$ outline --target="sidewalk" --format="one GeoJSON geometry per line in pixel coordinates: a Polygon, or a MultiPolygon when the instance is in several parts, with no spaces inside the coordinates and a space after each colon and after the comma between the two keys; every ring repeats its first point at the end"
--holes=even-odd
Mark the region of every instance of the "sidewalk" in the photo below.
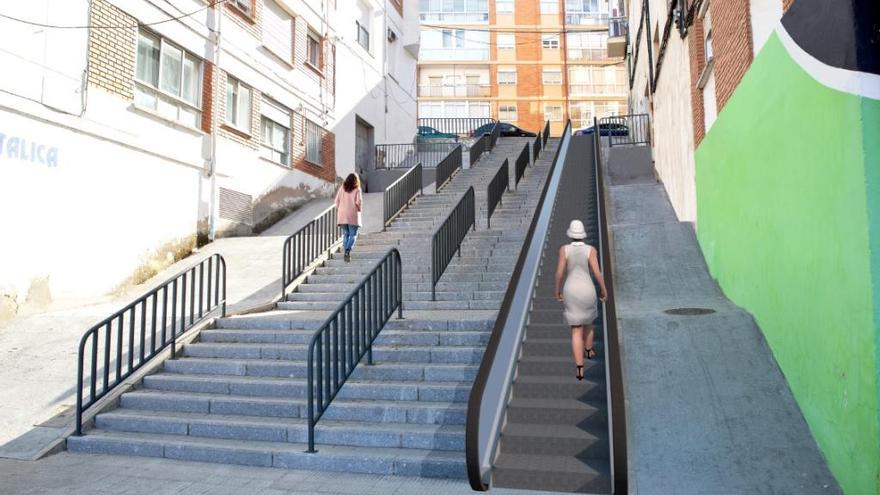
{"type": "Polygon", "coordinates": [[[646,175],[609,188],[609,220],[615,256],[616,296],[626,400],[629,488],[632,494],[711,493],[764,493],[837,494],[839,489],[762,334],[751,315],[727,300],[708,272],[691,225],[678,222],[662,185],[646,175]],[[699,308],[712,311],[708,315],[672,316],[664,311],[676,308],[699,308]]]}
{"type": "MultiPolygon", "coordinates": [[[[76,373],[77,346],[81,337],[91,326],[188,266],[214,253],[222,253],[227,263],[227,312],[232,313],[273,301],[280,293],[281,252],[285,238],[299,229],[332,204],[332,199],[318,199],[312,201],[257,236],[219,239],[190,256],[170,266],[143,284],[132,288],[117,298],[99,297],[76,306],[53,310],[14,320],[0,332],[0,357],[4,366],[0,370],[0,458],[31,459],[56,438],[71,419],[76,373]]],[[[382,193],[365,195],[364,231],[381,230],[382,193]]]]}

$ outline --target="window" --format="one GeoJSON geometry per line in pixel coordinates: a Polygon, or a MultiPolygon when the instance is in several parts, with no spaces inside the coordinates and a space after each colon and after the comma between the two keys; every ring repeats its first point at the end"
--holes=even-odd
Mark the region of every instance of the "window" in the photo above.
{"type": "Polygon", "coordinates": [[[463,23],[485,22],[488,21],[488,0],[420,0],[419,3],[420,20],[426,22],[440,22],[463,23]]]}
{"type": "Polygon", "coordinates": [[[560,69],[543,69],[543,85],[562,85],[561,71],[560,69]]]}
{"type": "Polygon", "coordinates": [[[505,105],[499,105],[499,120],[507,122],[515,122],[517,119],[517,107],[514,105],[509,104],[505,105]]]}
{"type": "Polygon", "coordinates": [[[558,14],[558,0],[540,0],[540,14],[558,14]]]}
{"type": "Polygon", "coordinates": [[[265,7],[263,15],[263,43],[267,49],[285,61],[290,61],[292,57],[293,45],[293,18],[273,0],[265,0],[265,7]]]}
{"type": "Polygon", "coordinates": [[[236,79],[228,76],[226,88],[226,101],[225,122],[235,128],[245,132],[250,133],[251,129],[251,89],[236,79]]]}
{"type": "Polygon", "coordinates": [[[356,21],[357,35],[357,41],[366,51],[370,52],[370,33],[366,25],[361,23],[360,21],[356,21]]]}
{"type": "Polygon", "coordinates": [[[713,38],[711,19],[710,13],[708,9],[705,9],[703,17],[704,41],[705,62],[707,64],[713,60],[714,54],[712,42],[713,38]]]}
{"type": "Polygon", "coordinates": [[[322,68],[321,43],[320,38],[316,33],[309,31],[307,38],[307,63],[316,69],[321,70],[322,68]]]}
{"type": "Polygon", "coordinates": [[[705,59],[707,64],[712,61],[713,61],[714,57],[713,47],[712,42],[712,33],[711,28],[706,35],[704,46],[705,55],[705,59]]]}
{"type": "Polygon", "coordinates": [[[544,119],[549,121],[558,122],[562,121],[563,117],[563,111],[562,106],[558,105],[544,105],[544,119]]]}
{"type": "Polygon", "coordinates": [[[135,81],[135,105],[157,112],[160,116],[197,128],[201,122],[201,60],[164,39],[141,30],[138,40],[135,81]]]}
{"type": "Polygon", "coordinates": [[[272,161],[286,166],[290,166],[290,131],[291,111],[271,100],[264,98],[261,105],[262,116],[261,121],[261,156],[272,161]]]}
{"type": "Polygon", "coordinates": [[[443,48],[460,48],[464,47],[465,35],[464,30],[459,29],[457,30],[444,29],[442,32],[443,36],[443,48]]]}
{"type": "Polygon", "coordinates": [[[252,0],[233,0],[231,3],[240,10],[249,16],[253,15],[252,14],[252,0]]]}
{"type": "Polygon", "coordinates": [[[559,49],[559,36],[554,34],[555,35],[542,35],[542,44],[543,48],[548,49],[559,49]]]}
{"type": "Polygon", "coordinates": [[[512,68],[503,69],[499,68],[497,73],[498,77],[498,85],[514,85],[517,83],[517,79],[516,70],[512,68]]]}
{"type": "Polygon", "coordinates": [[[316,165],[323,165],[323,155],[321,143],[323,130],[318,124],[306,119],[305,128],[306,160],[316,165]]]}
{"type": "Polygon", "coordinates": [[[501,14],[510,14],[514,12],[514,0],[496,0],[496,13],[501,14]]]}
{"type": "Polygon", "coordinates": [[[513,49],[515,45],[515,35],[511,33],[498,33],[497,36],[497,45],[498,49],[513,49]]]}

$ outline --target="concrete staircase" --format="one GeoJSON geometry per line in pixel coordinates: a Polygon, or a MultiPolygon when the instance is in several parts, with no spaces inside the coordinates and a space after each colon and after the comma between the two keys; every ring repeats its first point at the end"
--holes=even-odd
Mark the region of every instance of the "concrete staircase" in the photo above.
{"type": "Polygon", "coordinates": [[[215,328],[202,331],[198,341],[184,347],[180,359],[165,361],[162,371],[144,378],[143,388],[123,394],[117,409],[97,415],[94,430],[68,440],[68,449],[77,452],[134,455],[261,466],[434,477],[464,477],[464,422],[469,391],[526,231],[520,227],[531,219],[557,143],[551,139],[535,167],[528,170],[517,192],[507,193],[492,219],[493,230],[485,230],[485,187],[506,157],[512,163],[527,139],[500,139],[497,147],[473,168],[460,171],[440,193],[420,197],[384,232],[360,236],[349,264],[338,255],[319,268],[273,311],[220,319],[215,328]],[[359,364],[315,429],[318,454],[305,454],[307,404],[305,387],[307,344],[313,333],[391,246],[401,250],[404,269],[404,318],[389,320],[373,346],[374,365],[359,364]],[[478,229],[470,233],[437,286],[437,301],[431,301],[430,240],[433,232],[469,186],[477,191],[478,229]]]}
{"type": "Polygon", "coordinates": [[[584,166],[584,160],[571,160],[571,148],[569,165],[564,169],[557,198],[566,198],[555,204],[531,309],[524,342],[500,443],[500,449],[493,473],[495,486],[512,488],[585,493],[611,493],[611,487],[604,351],[601,318],[596,321],[594,347],[599,354],[592,360],[584,360],[584,380],[578,382],[572,356],[570,331],[562,312],[562,306],[555,298],[555,273],[559,247],[569,241],[565,233],[570,221],[575,218],[583,220],[588,236],[585,242],[598,247],[594,169],[584,166]]]}

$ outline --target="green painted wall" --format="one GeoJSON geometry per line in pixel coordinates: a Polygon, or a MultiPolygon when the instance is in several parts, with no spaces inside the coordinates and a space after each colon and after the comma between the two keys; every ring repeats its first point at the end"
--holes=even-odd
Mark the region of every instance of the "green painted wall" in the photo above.
{"type": "Polygon", "coordinates": [[[880,309],[880,179],[876,138],[879,134],[880,103],[828,89],[807,74],[791,59],[775,34],[768,41],[696,152],[698,238],[712,273],[730,298],[751,312],[758,321],[831,468],[844,490],[851,494],[880,494],[880,415],[878,411],[878,356],[880,309]],[[862,142],[866,132],[873,132],[873,142],[862,142]]]}

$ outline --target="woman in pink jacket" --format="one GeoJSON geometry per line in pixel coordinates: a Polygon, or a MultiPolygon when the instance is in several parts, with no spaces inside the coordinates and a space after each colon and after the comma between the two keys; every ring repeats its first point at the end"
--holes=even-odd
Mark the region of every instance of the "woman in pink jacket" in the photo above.
{"type": "Polygon", "coordinates": [[[347,177],[337,193],[335,203],[337,210],[337,223],[342,229],[343,238],[344,260],[350,262],[350,253],[355,243],[358,230],[362,223],[361,219],[362,201],[361,184],[359,178],[355,173],[351,173],[347,177]]]}

